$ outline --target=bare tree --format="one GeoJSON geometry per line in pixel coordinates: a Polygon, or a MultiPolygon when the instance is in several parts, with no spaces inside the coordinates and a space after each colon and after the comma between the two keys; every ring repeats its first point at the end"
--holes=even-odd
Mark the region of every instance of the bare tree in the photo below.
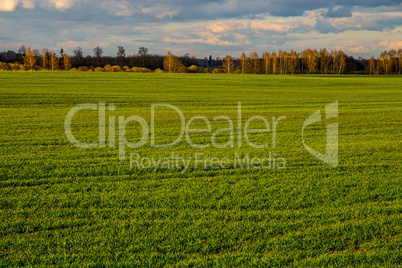
{"type": "Polygon", "coordinates": [[[278,59],[277,61],[278,58],[276,53],[274,51],[272,54],[272,67],[273,73],[274,75],[276,73],[277,65],[278,67],[277,63],[278,59]]]}
{"type": "Polygon", "coordinates": [[[93,49],[94,51],[94,55],[97,59],[97,63],[99,66],[101,55],[103,54],[103,50],[99,45],[93,49]]]}
{"type": "Polygon", "coordinates": [[[244,52],[242,52],[241,57],[239,59],[239,66],[241,70],[242,74],[244,74],[247,70],[248,61],[247,57],[244,52]]]}
{"type": "Polygon", "coordinates": [[[165,58],[163,64],[164,66],[164,70],[170,72],[168,73],[172,73],[175,70],[177,62],[176,64],[176,62],[175,57],[169,50],[165,58]]]}
{"type": "Polygon", "coordinates": [[[44,49],[46,48],[42,49],[42,70],[45,71],[48,66],[48,53],[49,55],[48,49],[44,49]]]}
{"type": "Polygon", "coordinates": [[[226,55],[226,56],[223,62],[223,67],[226,73],[227,72],[229,74],[233,72],[234,68],[234,63],[232,57],[230,55],[226,55]]]}
{"type": "Polygon", "coordinates": [[[387,62],[388,66],[387,69],[389,74],[391,74],[393,71],[395,65],[396,67],[397,59],[397,53],[395,49],[391,49],[391,50],[387,52],[387,62]]]}
{"type": "Polygon", "coordinates": [[[260,72],[260,60],[256,51],[250,53],[250,59],[252,68],[252,72],[255,74],[261,73],[260,72]]]}
{"type": "Polygon", "coordinates": [[[268,52],[264,52],[263,55],[263,64],[265,71],[266,74],[268,74],[271,64],[271,54],[268,52]]]}
{"type": "Polygon", "coordinates": [[[286,74],[288,73],[289,57],[289,53],[286,51],[280,51],[280,66],[281,64],[280,70],[281,74],[286,74]]]}
{"type": "Polygon", "coordinates": [[[322,49],[321,49],[319,53],[320,57],[320,66],[321,72],[322,74],[326,74],[328,73],[329,59],[329,55],[328,51],[324,48],[322,49]]]}
{"type": "Polygon", "coordinates": [[[71,61],[69,55],[67,54],[63,54],[63,61],[64,69],[66,70],[70,70],[72,67],[71,61]]]}
{"type": "Polygon", "coordinates": [[[170,73],[177,72],[185,72],[185,67],[177,56],[173,55],[169,50],[163,62],[164,70],[170,73]]]}
{"type": "Polygon", "coordinates": [[[26,54],[26,47],[23,45],[21,45],[21,46],[18,51],[18,52],[21,56],[25,56],[26,54]]]}
{"type": "Polygon", "coordinates": [[[25,66],[29,67],[31,70],[35,67],[37,60],[37,56],[38,54],[34,51],[30,51],[32,50],[28,47],[27,51],[25,56],[23,56],[25,66]]]}
{"type": "Polygon", "coordinates": [[[121,66],[122,66],[124,58],[125,58],[125,51],[124,47],[120,46],[118,46],[117,58],[121,60],[120,61],[121,66]]]}
{"type": "Polygon", "coordinates": [[[149,62],[150,58],[150,55],[148,53],[148,48],[144,47],[139,47],[138,55],[141,61],[142,65],[142,67],[146,67],[144,66],[149,62]]]}
{"type": "Polygon", "coordinates": [[[345,71],[346,67],[346,57],[343,51],[341,50],[338,52],[340,56],[339,57],[339,74],[341,74],[345,71]]]}
{"type": "Polygon", "coordinates": [[[315,72],[316,71],[317,65],[318,53],[316,49],[313,50],[309,48],[307,49],[302,51],[302,60],[307,67],[308,69],[308,74],[311,74],[315,72]]]}
{"type": "Polygon", "coordinates": [[[374,72],[375,64],[376,61],[374,57],[371,57],[369,60],[369,73],[371,76],[374,72]]]}
{"type": "Polygon", "coordinates": [[[295,51],[291,50],[290,55],[291,59],[290,61],[291,65],[290,63],[291,73],[294,74],[295,74],[296,69],[298,69],[299,65],[299,54],[295,51]]]}
{"type": "Polygon", "coordinates": [[[182,59],[184,60],[184,66],[188,67],[187,66],[188,62],[190,58],[190,54],[189,53],[185,53],[185,54],[182,59]]]}
{"type": "Polygon", "coordinates": [[[52,71],[60,69],[59,68],[59,60],[56,54],[52,51],[49,53],[50,57],[49,64],[52,70],[52,71]]]}
{"type": "Polygon", "coordinates": [[[77,48],[73,50],[74,56],[77,60],[78,64],[80,64],[83,58],[83,55],[82,48],[78,46],[77,48]]]}

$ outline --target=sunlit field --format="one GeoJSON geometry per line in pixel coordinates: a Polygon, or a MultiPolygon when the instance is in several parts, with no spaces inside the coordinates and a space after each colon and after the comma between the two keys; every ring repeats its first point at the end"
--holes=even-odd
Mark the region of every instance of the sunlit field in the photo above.
{"type": "MultiPolygon", "coordinates": [[[[0,266],[123,266],[234,267],[333,266],[337,267],[400,266],[402,259],[402,76],[270,75],[92,73],[76,72],[0,72],[0,266]],[[188,134],[191,141],[206,148],[193,148],[184,135],[176,145],[168,148],[153,148],[151,142],[151,108],[153,104],[170,104],[180,109],[187,125],[194,116],[204,116],[212,126],[210,131],[188,134]],[[305,149],[302,140],[302,126],[306,119],[320,109],[323,120],[305,129],[304,140],[313,149],[324,153],[326,148],[326,124],[337,122],[339,126],[339,165],[334,167],[318,160],[305,149]],[[121,160],[121,121],[135,115],[144,118],[148,127],[143,146],[136,148],[125,147],[125,159],[121,160]],[[96,142],[98,146],[85,150],[70,143],[65,132],[65,119],[70,110],[78,104],[95,104],[96,109],[82,109],[74,115],[71,130],[77,140],[87,143],[96,142]],[[253,115],[267,118],[271,130],[265,133],[250,133],[248,143],[244,134],[245,124],[253,115]],[[105,147],[99,143],[99,109],[105,102],[105,147]],[[340,107],[338,117],[326,120],[324,107],[336,101],[340,107]],[[246,161],[247,157],[266,160],[267,166],[240,164],[235,160],[246,161]],[[173,158],[193,159],[200,158],[186,167],[174,164],[173,158]],[[215,135],[215,143],[225,148],[217,148],[212,141],[213,133],[229,127],[233,121],[233,141],[229,130],[215,135]],[[230,160],[223,165],[215,163],[213,158],[230,160]],[[287,117],[277,123],[274,137],[273,122],[282,116],[287,117]],[[165,165],[154,166],[152,161],[165,160],[165,165]],[[257,145],[267,144],[263,149],[251,147],[250,143],[257,145]]],[[[167,107],[154,109],[154,144],[168,144],[179,138],[181,126],[179,112],[167,107]]],[[[133,144],[138,142],[144,129],[138,122],[130,122],[125,128],[125,140],[133,144]]],[[[206,120],[194,120],[190,128],[207,129],[206,120]]],[[[253,120],[248,128],[261,129],[265,126],[261,120],[253,120]]]]}

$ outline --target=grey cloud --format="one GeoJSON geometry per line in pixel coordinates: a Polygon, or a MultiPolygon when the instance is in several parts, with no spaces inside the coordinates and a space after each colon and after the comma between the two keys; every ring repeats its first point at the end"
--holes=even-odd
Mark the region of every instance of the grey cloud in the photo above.
{"type": "MultiPolygon", "coordinates": [[[[196,0],[172,0],[168,1],[156,0],[145,1],[133,0],[88,0],[74,1],[70,0],[58,1],[65,4],[59,6],[39,3],[52,2],[48,0],[44,1],[32,0],[35,5],[34,10],[26,9],[35,14],[44,14],[44,11],[56,11],[59,16],[74,19],[84,20],[83,13],[88,16],[87,20],[91,18],[102,19],[105,15],[115,17],[129,17],[134,21],[152,21],[156,19],[160,20],[171,21],[212,20],[226,18],[233,18],[247,16],[255,16],[268,13],[274,16],[302,16],[306,11],[320,9],[328,9],[327,17],[348,17],[352,7],[361,7],[400,6],[400,0],[357,0],[353,1],[341,0],[332,1],[318,0],[251,0],[247,1],[235,0],[206,1],[196,0]]],[[[20,5],[13,11],[19,13],[24,8],[20,5]]],[[[12,0],[14,1],[22,3],[18,0],[12,0]]],[[[0,11],[0,14],[5,13],[0,11]]]]}
{"type": "Polygon", "coordinates": [[[402,12],[401,0],[348,0],[325,1],[321,0],[253,0],[246,1],[236,0],[205,1],[197,0],[151,0],[147,1],[131,0],[63,0],[74,5],[58,8],[37,3],[49,1],[31,0],[35,3],[35,9],[26,9],[18,5],[13,12],[0,12],[0,41],[0,51],[5,50],[4,42],[15,43],[19,42],[47,47],[56,47],[60,44],[72,46],[78,44],[84,47],[84,52],[92,55],[92,48],[99,43],[103,43],[105,54],[114,55],[117,45],[123,45],[133,53],[142,45],[148,46],[153,53],[163,53],[167,47],[186,48],[190,51],[234,51],[252,49],[262,44],[274,48],[287,45],[290,41],[294,47],[299,40],[290,38],[295,34],[302,34],[307,41],[312,34],[342,33],[349,30],[358,31],[362,30],[381,31],[402,25],[400,16],[387,14],[402,12]],[[269,23],[268,16],[278,16],[282,18],[269,18],[276,21],[265,27],[248,28],[243,26],[229,25],[227,32],[218,33],[206,30],[205,25],[223,21],[269,23]],[[370,15],[381,12],[385,13],[378,16],[370,15]],[[216,37],[216,43],[207,40],[216,37]],[[198,26],[191,27],[187,23],[193,23],[198,26]],[[174,40],[169,42],[163,40],[174,40]]]}
{"type": "Polygon", "coordinates": [[[327,13],[326,16],[326,17],[333,18],[350,17],[352,16],[351,9],[352,11],[352,7],[350,6],[336,6],[329,8],[327,13]]]}

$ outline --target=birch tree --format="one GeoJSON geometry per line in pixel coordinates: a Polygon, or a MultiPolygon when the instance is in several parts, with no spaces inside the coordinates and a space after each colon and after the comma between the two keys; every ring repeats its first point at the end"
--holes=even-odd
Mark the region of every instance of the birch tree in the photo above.
{"type": "Polygon", "coordinates": [[[346,57],[342,50],[340,50],[339,53],[339,74],[345,73],[344,72],[346,68],[346,57]]]}
{"type": "Polygon", "coordinates": [[[244,74],[246,72],[247,66],[247,57],[243,51],[239,59],[239,67],[240,69],[242,74],[244,74]]]}
{"type": "Polygon", "coordinates": [[[369,60],[369,73],[371,76],[374,72],[375,67],[375,63],[376,61],[374,57],[371,57],[369,60]]]}
{"type": "Polygon", "coordinates": [[[255,51],[250,54],[250,60],[252,64],[252,71],[255,75],[256,74],[260,73],[261,65],[261,63],[257,51],[256,53],[255,51]]]}
{"type": "Polygon", "coordinates": [[[291,50],[290,54],[291,60],[291,73],[294,74],[297,69],[299,65],[299,54],[296,52],[292,50],[291,50]]]}
{"type": "Polygon", "coordinates": [[[68,54],[64,53],[63,56],[63,61],[64,69],[66,70],[70,70],[72,67],[71,60],[68,54]]]}
{"type": "Polygon", "coordinates": [[[24,65],[32,70],[35,66],[37,62],[37,56],[35,52],[30,50],[32,49],[29,46],[27,50],[25,56],[23,56],[24,64],[24,65]]]}
{"type": "Polygon", "coordinates": [[[48,51],[46,49],[42,49],[42,69],[43,71],[47,69],[46,68],[48,67],[48,51]]]}
{"type": "Polygon", "coordinates": [[[322,49],[321,49],[319,53],[320,57],[320,69],[322,74],[326,74],[328,73],[329,61],[329,55],[328,51],[324,48],[322,49]]]}
{"type": "Polygon", "coordinates": [[[49,64],[51,68],[52,71],[60,69],[59,68],[59,60],[56,54],[52,51],[50,53],[50,59],[49,64]]]}
{"type": "Polygon", "coordinates": [[[275,74],[277,69],[277,64],[278,58],[276,53],[274,51],[272,54],[272,66],[273,74],[275,74]]]}
{"type": "Polygon", "coordinates": [[[268,74],[270,68],[271,62],[271,54],[265,51],[263,54],[263,63],[264,69],[266,74],[268,74]]]}
{"type": "Polygon", "coordinates": [[[163,63],[164,69],[165,71],[170,73],[177,72],[184,72],[185,68],[183,64],[181,62],[179,58],[174,55],[169,51],[168,52],[164,59],[163,63]]]}
{"type": "Polygon", "coordinates": [[[234,67],[234,63],[232,57],[230,55],[226,55],[226,56],[223,62],[223,67],[226,73],[231,74],[229,73],[233,73],[234,67]]]}

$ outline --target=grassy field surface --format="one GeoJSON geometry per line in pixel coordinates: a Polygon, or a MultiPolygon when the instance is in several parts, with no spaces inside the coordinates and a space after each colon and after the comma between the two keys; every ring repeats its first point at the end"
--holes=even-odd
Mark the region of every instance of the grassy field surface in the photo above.
{"type": "MultiPolygon", "coordinates": [[[[0,72],[0,266],[78,266],[82,267],[103,266],[247,267],[320,266],[349,267],[402,266],[402,76],[332,76],[168,74],[38,72],[0,72]],[[116,136],[119,132],[119,117],[140,116],[150,123],[152,104],[165,103],[179,107],[187,122],[194,116],[205,116],[211,123],[212,131],[228,127],[228,121],[213,119],[218,116],[226,116],[233,120],[235,128],[234,146],[221,149],[212,146],[202,149],[192,148],[184,138],[175,147],[160,149],[151,148],[150,139],[139,149],[126,148],[126,160],[119,161],[119,137],[114,148],[109,147],[110,130],[106,129],[106,148],[83,149],[72,145],[66,137],[64,125],[67,113],[77,104],[105,102],[107,125],[110,117],[116,119],[116,136]],[[287,167],[282,169],[241,168],[230,164],[224,168],[198,168],[193,164],[186,169],[150,169],[130,168],[130,154],[146,157],[168,157],[172,154],[185,158],[200,154],[205,158],[213,157],[234,159],[235,155],[284,159],[287,167]],[[305,130],[306,144],[318,151],[325,152],[326,123],[339,123],[339,166],[332,167],[314,158],[303,146],[301,132],[304,121],[319,109],[324,120],[305,130]],[[242,109],[241,122],[243,126],[250,117],[258,115],[268,118],[286,116],[277,126],[276,147],[272,146],[272,133],[258,133],[249,136],[255,144],[268,143],[268,148],[256,149],[248,146],[242,136],[242,147],[238,146],[237,126],[239,101],[242,109]],[[339,101],[339,117],[325,120],[324,106],[339,101]],[[114,112],[107,108],[114,103],[114,112]]],[[[72,122],[74,136],[82,142],[98,141],[98,111],[86,109],[77,113],[72,122]]],[[[162,107],[155,112],[156,143],[168,143],[176,139],[180,125],[178,114],[162,107]]],[[[134,143],[141,137],[139,123],[132,123],[126,126],[126,138],[134,143]]],[[[211,144],[211,133],[194,133],[190,138],[199,144],[211,144]]],[[[229,141],[228,132],[217,136],[220,145],[229,141]]],[[[205,122],[195,120],[193,127],[205,128],[205,122]]],[[[261,129],[261,121],[250,124],[261,129]]]]}

